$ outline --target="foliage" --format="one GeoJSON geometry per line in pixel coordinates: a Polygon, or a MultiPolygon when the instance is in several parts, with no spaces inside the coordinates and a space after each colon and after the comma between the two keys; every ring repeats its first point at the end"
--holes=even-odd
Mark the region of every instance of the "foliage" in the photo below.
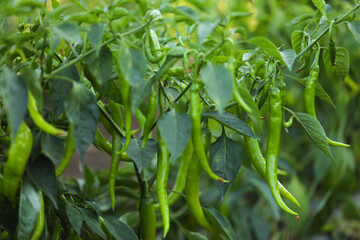
{"type": "MultiPolygon", "coordinates": [[[[357,15],[360,3],[344,1],[279,1],[223,1],[203,0],[179,1],[115,0],[92,7],[81,0],[73,0],[65,4],[58,1],[28,0],[19,1],[3,0],[0,4],[0,82],[1,110],[0,157],[0,239],[30,237],[37,224],[43,192],[45,207],[45,225],[40,239],[132,239],[145,238],[145,208],[156,213],[157,239],[166,234],[166,239],[307,239],[321,235],[331,239],[358,238],[360,207],[356,203],[358,163],[360,156],[359,148],[334,148],[329,146],[326,136],[355,146],[360,138],[358,105],[360,69],[354,63],[359,61],[360,20],[357,15]],[[282,131],[278,163],[279,179],[300,204],[286,203],[299,214],[300,220],[280,210],[273,198],[268,185],[254,169],[245,140],[258,139],[265,157],[265,142],[272,130],[268,128],[269,98],[266,93],[266,85],[276,88],[281,87],[281,77],[287,85],[282,101],[284,118],[294,117],[296,123],[282,131]],[[194,142],[194,107],[200,113],[205,153],[212,171],[221,181],[215,181],[206,175],[205,170],[200,182],[200,211],[209,225],[198,222],[187,196],[171,186],[179,179],[178,169],[188,169],[181,165],[189,151],[188,144],[191,140],[196,149],[199,142],[194,142]],[[9,157],[8,150],[23,122],[30,127],[33,137],[32,151],[21,179],[15,203],[5,196],[5,170],[9,157]],[[320,74],[315,88],[317,118],[303,110],[303,92],[317,49],[321,49],[320,74]],[[98,172],[83,165],[83,157],[91,144],[110,155],[117,155],[122,163],[109,170],[98,172]],[[163,198],[155,186],[161,170],[168,174],[168,193],[180,197],[170,208],[170,231],[162,230],[166,223],[162,205],[152,205],[163,198]],[[84,178],[63,181],[59,169],[64,159],[73,156],[74,147],[79,159],[84,178]],[[67,131],[65,135],[47,132],[27,111],[29,95],[35,98],[37,107],[46,121],[58,129],[67,131]],[[170,162],[169,169],[157,164],[164,145],[170,162]],[[109,175],[115,176],[115,200],[113,207],[109,195],[109,175]],[[113,137],[112,144],[104,138],[97,127],[102,124],[113,137]],[[155,92],[156,115],[154,123],[149,99],[155,92]],[[151,132],[147,143],[143,143],[145,127],[151,132]],[[332,38],[336,41],[335,57],[329,44],[332,38]],[[141,128],[133,130],[132,121],[135,117],[141,128]],[[206,146],[206,136],[211,133],[211,146],[206,146]],[[121,136],[119,144],[113,136],[121,136]]],[[[196,150],[189,164],[194,167],[200,156],[196,150]]],[[[184,173],[183,184],[191,185],[191,178],[184,173]]]]}

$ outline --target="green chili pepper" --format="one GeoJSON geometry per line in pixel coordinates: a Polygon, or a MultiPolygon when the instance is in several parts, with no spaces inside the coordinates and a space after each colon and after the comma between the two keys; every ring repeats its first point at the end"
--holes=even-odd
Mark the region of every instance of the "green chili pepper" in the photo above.
{"type": "MultiPolygon", "coordinates": [[[[158,150],[158,154],[156,182],[156,187],[160,210],[161,212],[164,229],[163,237],[165,238],[169,229],[170,225],[170,215],[168,201],[167,191],[167,187],[169,167],[169,152],[165,142],[162,138],[160,134],[159,127],[157,130],[158,150]]],[[[161,98],[162,94],[158,94],[159,102],[160,115],[163,114],[163,108],[164,110],[163,104],[161,98]]]]}
{"type": "Polygon", "coordinates": [[[43,131],[49,134],[54,135],[61,136],[66,134],[67,133],[63,130],[55,127],[46,121],[44,119],[40,113],[38,111],[37,105],[36,101],[34,97],[30,91],[28,91],[28,110],[31,117],[36,126],[40,128],[43,131]]]}
{"type": "MultiPolygon", "coordinates": [[[[112,138],[112,155],[110,168],[109,173],[109,193],[112,207],[113,211],[115,207],[115,187],[116,179],[118,171],[118,168],[120,160],[122,144],[121,143],[121,138],[119,134],[117,132],[113,131],[112,138]]],[[[112,117],[117,125],[121,126],[123,121],[122,116],[121,110],[121,106],[115,102],[111,100],[109,100],[109,105],[111,112],[112,117]]]]}
{"type": "Polygon", "coordinates": [[[267,179],[270,189],[275,201],[281,209],[291,214],[298,216],[298,214],[290,209],[283,201],[280,194],[278,181],[277,174],[277,168],[278,154],[280,143],[281,136],[282,118],[282,114],[281,99],[280,90],[272,86],[271,85],[269,94],[270,100],[269,122],[266,155],[266,173],[267,179]]]}
{"type": "Polygon", "coordinates": [[[258,107],[260,110],[268,98],[268,94],[270,89],[269,73],[268,66],[268,62],[266,65],[264,79],[264,84],[265,84],[263,89],[261,95],[258,105],[258,107]]]}
{"type": "Polygon", "coordinates": [[[185,76],[185,69],[182,67],[177,66],[170,68],[167,72],[168,75],[170,76],[177,77],[181,77],[185,76]]]}
{"type": "Polygon", "coordinates": [[[153,204],[153,200],[151,196],[148,191],[148,189],[146,186],[144,196],[142,196],[140,206],[140,213],[141,229],[141,233],[142,239],[147,240],[155,240],[156,236],[156,217],[155,210],[153,204]]]}
{"type": "Polygon", "coordinates": [[[40,207],[40,211],[37,219],[36,224],[31,237],[31,240],[38,240],[41,236],[43,232],[45,223],[45,209],[43,195],[41,191],[39,191],[40,207]]]}
{"type": "MultiPolygon", "coordinates": [[[[305,112],[311,115],[316,118],[315,102],[316,90],[316,86],[318,82],[318,78],[320,69],[319,64],[320,48],[316,51],[316,55],[314,61],[311,66],[309,76],[306,82],[304,93],[304,106],[305,112]]],[[[336,142],[328,138],[327,139],[328,143],[330,146],[341,147],[350,147],[350,145],[338,142],[336,142]]]]}
{"type": "Polygon", "coordinates": [[[9,199],[13,206],[17,205],[16,204],[17,191],[25,169],[27,161],[30,155],[32,147],[33,139],[32,135],[30,130],[23,120],[20,125],[17,133],[15,139],[11,139],[11,143],[8,152],[8,159],[4,167],[4,175],[3,182],[4,192],[5,196],[9,199]]]}
{"type": "Polygon", "coordinates": [[[155,50],[160,50],[160,46],[156,33],[151,29],[149,30],[147,30],[145,37],[145,42],[144,46],[145,54],[146,58],[152,63],[158,63],[164,58],[165,54],[164,52],[162,53],[161,53],[155,50]],[[150,38],[153,44],[153,49],[157,52],[153,53],[156,55],[154,56],[152,52],[151,47],[150,38]]]}
{"type": "MultiPolygon", "coordinates": [[[[169,194],[168,199],[168,205],[170,206],[174,204],[179,198],[182,195],[178,194],[184,191],[185,185],[187,172],[193,152],[193,148],[192,141],[190,140],[183,152],[181,156],[181,162],[178,171],[175,183],[171,193],[169,194]]],[[[155,204],[154,206],[155,208],[159,208],[159,204],[155,204]]]]}
{"type": "MultiPolygon", "coordinates": [[[[279,86],[281,97],[281,104],[282,106],[286,106],[286,85],[284,81],[284,76],[281,74],[278,78],[279,82],[279,86]]],[[[282,109],[282,115],[283,113],[282,122],[282,127],[287,128],[288,128],[292,125],[294,116],[292,116],[287,120],[289,121],[285,121],[285,109],[282,109]]]]}
{"type": "Polygon", "coordinates": [[[149,135],[153,125],[156,113],[156,102],[157,98],[156,93],[154,89],[153,88],[150,96],[149,99],[148,111],[147,112],[146,121],[144,127],[143,135],[142,148],[144,148],[148,139],[149,135]]]}
{"type": "Polygon", "coordinates": [[[336,44],[333,38],[333,29],[335,21],[333,19],[330,23],[329,30],[329,51],[331,64],[334,66],[336,65],[336,44]]]}
{"type": "Polygon", "coordinates": [[[207,159],[207,155],[204,148],[204,144],[201,137],[201,125],[200,104],[199,106],[200,101],[198,93],[199,89],[199,87],[198,83],[193,82],[190,92],[190,103],[191,107],[190,112],[191,117],[193,126],[192,127],[192,142],[193,140],[194,151],[196,155],[199,160],[200,165],[210,178],[212,178],[221,182],[229,182],[213,173],[210,167],[207,159]]]}
{"type": "MultiPolygon", "coordinates": [[[[245,145],[251,161],[257,171],[263,179],[267,182],[266,169],[266,161],[261,152],[260,147],[258,141],[254,138],[249,137],[244,135],[244,139],[245,145]]],[[[278,181],[278,185],[280,193],[286,198],[298,206],[301,206],[298,202],[284,186],[279,182],[278,181]]],[[[249,117],[246,121],[246,122],[252,129],[254,132],[254,128],[252,122],[249,117]]]]}
{"type": "Polygon", "coordinates": [[[70,123],[69,122],[68,134],[66,142],[66,146],[65,148],[64,155],[60,163],[56,169],[55,174],[56,172],[56,177],[59,177],[65,170],[70,162],[74,152],[75,148],[75,142],[73,136],[73,125],[70,123]]]}

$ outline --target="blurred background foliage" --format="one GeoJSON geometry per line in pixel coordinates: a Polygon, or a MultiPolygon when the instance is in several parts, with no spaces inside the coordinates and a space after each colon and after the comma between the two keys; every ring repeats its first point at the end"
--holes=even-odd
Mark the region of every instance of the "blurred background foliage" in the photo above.
{"type": "MultiPolygon", "coordinates": [[[[237,178],[222,201],[214,183],[206,177],[202,177],[201,194],[202,203],[216,207],[232,224],[239,239],[325,239],[360,239],[360,189],[359,185],[360,157],[360,68],[360,46],[344,24],[336,27],[334,36],[338,46],[345,47],[350,54],[350,71],[344,82],[328,75],[323,66],[321,68],[319,81],[335,103],[336,109],[325,102],[316,100],[317,116],[330,138],[351,144],[351,149],[332,148],[333,155],[338,160],[334,163],[310,141],[298,123],[291,127],[287,133],[283,130],[279,167],[288,173],[280,179],[298,200],[302,206],[298,210],[301,217],[300,221],[280,211],[273,199],[267,185],[250,167],[244,155],[244,163],[237,178]]],[[[290,35],[295,30],[302,30],[307,23],[306,21],[293,25],[295,18],[305,14],[313,14],[315,7],[310,0],[287,1],[282,0],[180,0],[172,1],[177,6],[188,6],[190,10],[195,11],[203,21],[213,21],[217,16],[222,19],[230,16],[236,18],[231,27],[243,29],[248,38],[255,36],[265,36],[284,49],[291,48],[290,35]]],[[[132,180],[135,190],[137,183],[131,179],[134,175],[132,165],[124,164],[119,173],[117,192],[120,196],[116,215],[132,226],[136,226],[136,217],[130,213],[123,214],[135,206],[129,199],[134,194],[127,189],[121,188],[122,184],[128,185],[132,180]]],[[[93,172],[85,167],[83,173],[85,178],[69,180],[86,192],[99,192],[100,187],[106,188],[108,174],[106,170],[93,172]]],[[[289,77],[285,79],[287,86],[287,101],[289,109],[303,109],[302,104],[303,86],[289,77]]],[[[345,13],[353,7],[356,1],[327,0],[329,17],[345,13]]],[[[185,200],[183,199],[173,207],[172,216],[182,216],[179,220],[191,226],[194,220],[188,215],[182,215],[185,200]]],[[[169,239],[183,239],[182,229],[174,224],[168,236],[169,239]]],[[[163,17],[168,19],[169,31],[184,32],[186,24],[171,26],[171,15],[166,13],[163,17]]],[[[112,211],[106,194],[97,196],[104,212],[112,211]]],[[[97,7],[102,8],[112,1],[83,0],[91,8],[97,7]]],[[[17,24],[17,19],[14,17],[4,24],[5,34],[11,33],[17,24]]],[[[290,76],[302,78],[308,75],[308,68],[299,73],[285,72],[290,76]]],[[[67,14],[76,14],[83,10],[79,7],[73,7],[67,10],[67,14]]],[[[175,181],[176,167],[169,177],[169,185],[175,181]]],[[[210,123],[214,136],[218,133],[216,123],[210,123]]],[[[239,44],[244,50],[254,48],[245,44],[239,44]]],[[[319,43],[323,46],[327,46],[327,36],[319,43]]],[[[153,173],[156,165],[151,165],[147,171],[153,173]]],[[[71,0],[59,0],[61,4],[71,3],[71,0]]],[[[127,3],[126,8],[131,9],[134,3],[127,3]]],[[[154,6],[160,6],[160,0],[156,0],[154,6]]],[[[265,147],[265,138],[260,142],[265,147]]],[[[294,205],[288,203],[292,208],[297,209],[294,205]]]]}

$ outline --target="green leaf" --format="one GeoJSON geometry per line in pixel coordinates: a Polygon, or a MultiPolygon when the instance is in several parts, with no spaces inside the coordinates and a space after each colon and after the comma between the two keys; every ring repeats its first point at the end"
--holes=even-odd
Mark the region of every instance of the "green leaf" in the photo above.
{"type": "Polygon", "coordinates": [[[192,124],[191,119],[188,114],[181,113],[177,113],[173,110],[166,113],[161,116],[158,121],[157,125],[159,129],[161,136],[164,140],[171,154],[171,158],[174,159],[180,155],[183,151],[188,143],[191,136],[192,124]]]}
{"type": "MultiPolygon", "coordinates": [[[[56,118],[60,116],[64,111],[64,106],[65,100],[72,88],[72,83],[68,81],[60,79],[50,79],[49,83],[50,93],[50,100],[54,109],[55,115],[56,118]]],[[[71,79],[75,81],[79,81],[79,74],[77,68],[73,65],[71,65],[63,70],[57,74],[56,75],[60,77],[63,77],[71,79]]]]}
{"type": "Polygon", "coordinates": [[[73,23],[71,23],[65,22],[67,23],[62,23],[62,24],[53,28],[54,33],[60,37],[71,43],[74,43],[81,42],[81,37],[80,32],[77,25],[73,23]]]}
{"type": "Polygon", "coordinates": [[[60,6],[59,2],[56,0],[51,0],[52,8],[55,9],[60,6]]]}
{"type": "Polygon", "coordinates": [[[89,89],[78,83],[74,83],[71,91],[65,101],[65,111],[68,118],[70,122],[74,127],[74,136],[75,146],[79,155],[81,167],[82,165],[83,158],[88,148],[91,144],[95,136],[99,115],[99,111],[97,107],[95,95],[89,89]]]}
{"type": "Polygon", "coordinates": [[[107,46],[103,46],[101,49],[99,54],[94,53],[87,58],[86,59],[86,64],[88,68],[88,69],[93,76],[97,84],[101,87],[101,91],[104,92],[111,77],[112,73],[112,54],[110,50],[107,46]]]}
{"type": "Polygon", "coordinates": [[[211,168],[216,175],[221,177],[229,181],[228,183],[224,183],[216,182],[216,185],[219,191],[221,196],[221,200],[223,200],[224,195],[235,179],[237,175],[242,163],[243,153],[241,147],[235,142],[230,139],[225,135],[225,131],[223,131],[221,136],[213,143],[210,146],[209,153],[210,151],[210,164],[211,168]]]}
{"type": "Polygon", "coordinates": [[[208,240],[208,238],[203,235],[202,235],[199,233],[191,231],[187,229],[180,223],[174,219],[173,221],[177,224],[178,227],[180,227],[182,232],[184,233],[188,240],[208,240]]]}
{"type": "Polygon", "coordinates": [[[316,7],[322,14],[323,15],[325,16],[326,14],[326,4],[324,0],[312,0],[313,3],[316,7]]]}
{"type": "Polygon", "coordinates": [[[269,239],[270,234],[270,230],[269,221],[266,220],[261,216],[252,215],[250,218],[250,222],[256,237],[256,239],[263,240],[269,239]]]}
{"type": "Polygon", "coordinates": [[[82,208],[79,209],[83,217],[83,219],[89,228],[90,231],[96,234],[103,239],[107,239],[107,238],[101,227],[97,214],[93,211],[88,209],[82,208]]]}
{"type": "Polygon", "coordinates": [[[87,6],[83,0],[70,0],[74,3],[75,3],[81,8],[86,11],[88,11],[89,10],[87,6]]]}
{"type": "Polygon", "coordinates": [[[360,21],[355,21],[357,22],[348,22],[347,25],[349,29],[357,41],[360,43],[360,21]]]}
{"type": "Polygon", "coordinates": [[[209,112],[205,113],[202,114],[203,117],[207,117],[213,119],[217,121],[221,124],[241,134],[257,139],[259,139],[254,133],[250,127],[243,121],[234,115],[226,112],[221,113],[214,111],[213,112],[209,112]]]}
{"type": "Polygon", "coordinates": [[[133,228],[135,228],[139,227],[140,223],[140,220],[139,211],[131,211],[122,215],[119,219],[122,223],[123,222],[129,226],[133,228]]]}
{"type": "Polygon", "coordinates": [[[26,171],[28,175],[35,185],[42,190],[42,191],[52,202],[56,209],[58,205],[57,202],[57,183],[54,166],[50,159],[43,155],[40,155],[37,159],[30,162],[26,167],[26,171]]]}
{"type": "Polygon", "coordinates": [[[30,67],[26,66],[21,69],[21,71],[23,76],[28,90],[30,90],[36,100],[38,108],[39,109],[41,110],[43,106],[43,94],[40,79],[39,77],[30,67]]]}
{"type": "Polygon", "coordinates": [[[204,82],[206,90],[210,97],[216,104],[220,111],[222,111],[227,103],[231,100],[232,96],[233,88],[233,79],[231,74],[227,68],[222,65],[214,64],[210,62],[201,70],[200,75],[204,82]]]}
{"type": "MultiPolygon", "coordinates": [[[[336,110],[336,107],[333,102],[329,95],[327,94],[319,82],[318,82],[316,86],[316,93],[315,91],[316,97],[317,97],[322,100],[328,103],[334,107],[336,110]]],[[[291,77],[303,85],[306,86],[307,77],[303,78],[295,78],[291,77]]]]}
{"type": "Polygon", "coordinates": [[[134,161],[138,169],[138,172],[141,172],[147,165],[155,156],[157,152],[158,148],[157,142],[156,141],[152,139],[148,139],[144,148],[143,150],[142,147],[142,140],[140,139],[132,139],[129,144],[128,148],[126,152],[130,158],[134,161]]]}
{"type": "Polygon", "coordinates": [[[55,136],[43,133],[42,135],[41,133],[41,146],[44,153],[53,163],[55,165],[57,165],[62,158],[64,153],[64,142],[59,138],[55,136]]]}
{"type": "Polygon", "coordinates": [[[131,228],[126,224],[122,222],[117,218],[110,216],[106,216],[108,217],[104,217],[106,225],[107,228],[112,235],[116,240],[137,240],[138,238],[137,236],[131,228]]]}
{"type": "Polygon", "coordinates": [[[73,227],[79,237],[80,235],[81,229],[83,222],[83,217],[81,213],[78,209],[79,208],[75,207],[72,203],[66,201],[66,211],[67,217],[72,227],[73,227]]]}
{"type": "Polygon", "coordinates": [[[122,104],[122,99],[120,93],[119,95],[120,89],[119,84],[117,80],[118,79],[110,79],[108,83],[107,87],[105,91],[105,96],[116,102],[120,104],[122,104]]]}
{"type": "Polygon", "coordinates": [[[215,30],[217,25],[218,25],[219,21],[218,20],[214,22],[201,22],[198,24],[197,31],[196,31],[199,41],[200,44],[204,43],[204,42],[209,35],[215,30]]]}
{"type": "Polygon", "coordinates": [[[29,239],[33,231],[38,215],[40,211],[40,199],[38,191],[33,185],[28,178],[25,177],[21,185],[20,197],[19,212],[19,222],[17,236],[18,239],[29,239]]]}
{"type": "Polygon", "coordinates": [[[324,49],[323,56],[323,58],[324,64],[328,73],[330,77],[344,81],[349,71],[349,65],[350,59],[348,51],[345,48],[341,47],[336,47],[336,64],[337,65],[333,66],[330,59],[330,55],[328,49],[324,49]]]}
{"type": "Polygon", "coordinates": [[[97,23],[92,25],[88,32],[88,39],[90,44],[95,48],[100,46],[102,42],[104,32],[105,24],[105,23],[101,22],[103,23],[97,23]]]}
{"type": "Polygon", "coordinates": [[[225,217],[223,217],[219,211],[214,208],[210,206],[205,206],[207,207],[203,207],[204,214],[207,219],[209,220],[210,224],[218,230],[225,238],[229,240],[233,240],[238,239],[236,236],[234,231],[232,227],[225,217]]]}
{"type": "Polygon", "coordinates": [[[147,67],[147,62],[145,57],[143,51],[134,48],[122,47],[118,58],[121,70],[123,75],[125,79],[129,84],[131,86],[138,86],[143,84],[144,79],[147,67]]]}
{"type": "Polygon", "coordinates": [[[299,54],[301,51],[302,50],[301,43],[304,36],[304,32],[299,30],[294,31],[291,35],[291,43],[294,50],[296,54],[299,54]]]}
{"type": "MultiPolygon", "coordinates": [[[[269,55],[280,61],[282,64],[286,64],[281,55],[278,49],[273,42],[272,42],[268,39],[264,37],[258,36],[259,37],[254,37],[250,39],[247,40],[247,42],[251,43],[260,47],[261,48],[269,55]]],[[[289,69],[289,66],[288,67],[289,69]]]]}
{"type": "Polygon", "coordinates": [[[17,131],[27,111],[28,95],[28,91],[26,87],[25,82],[21,77],[15,75],[9,68],[4,65],[2,73],[0,77],[1,85],[2,99],[11,129],[12,136],[16,136],[17,131]]]}
{"type": "Polygon", "coordinates": [[[331,153],[328,143],[326,134],[323,128],[319,122],[316,118],[306,113],[297,113],[287,108],[284,108],[288,111],[289,111],[302,126],[308,135],[318,148],[319,148],[332,159],[335,161],[335,160],[331,153]]]}
{"type": "Polygon", "coordinates": [[[286,65],[290,71],[292,71],[293,65],[295,61],[296,53],[295,54],[294,50],[290,49],[286,49],[280,52],[280,53],[286,65]]]}
{"type": "Polygon", "coordinates": [[[308,13],[305,13],[301,15],[296,17],[295,18],[290,21],[292,22],[285,24],[290,26],[295,25],[309,19],[315,18],[314,17],[313,15],[308,13]]]}

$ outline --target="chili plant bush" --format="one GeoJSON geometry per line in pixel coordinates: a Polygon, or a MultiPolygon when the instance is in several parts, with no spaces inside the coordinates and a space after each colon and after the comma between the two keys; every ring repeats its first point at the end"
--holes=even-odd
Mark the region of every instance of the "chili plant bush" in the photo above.
{"type": "Polygon", "coordinates": [[[353,61],[359,60],[358,47],[360,40],[359,3],[319,1],[288,3],[283,11],[277,5],[284,1],[249,1],[239,4],[235,1],[175,1],[117,0],[90,7],[81,0],[73,0],[65,5],[57,1],[17,1],[5,0],[0,2],[0,94],[1,98],[0,219],[1,238],[8,239],[239,239],[304,239],[321,234],[334,238],[355,237],[359,226],[360,211],[352,195],[355,190],[355,157],[360,155],[349,146],[360,136],[357,129],[353,135],[344,125],[355,126],[358,113],[353,110],[350,122],[345,107],[354,107],[359,100],[357,80],[360,74],[353,61]],[[109,170],[98,172],[83,164],[84,156],[91,144],[112,157],[109,170]],[[83,178],[64,181],[60,178],[75,153],[79,156],[83,178]],[[332,213],[342,204],[342,220],[351,225],[337,227],[340,221],[332,213]],[[101,124],[112,139],[105,139],[101,124]],[[352,40],[338,41],[342,36],[352,40]],[[140,126],[136,130],[134,120],[140,126]]]}

